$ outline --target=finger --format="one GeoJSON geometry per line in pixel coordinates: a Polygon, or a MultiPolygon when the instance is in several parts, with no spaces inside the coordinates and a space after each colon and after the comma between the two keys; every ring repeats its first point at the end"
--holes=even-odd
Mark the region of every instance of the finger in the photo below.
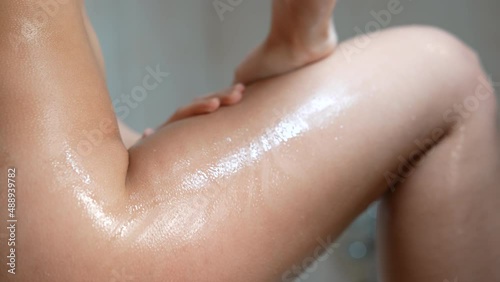
{"type": "Polygon", "coordinates": [[[201,100],[184,107],[178,109],[167,122],[167,124],[176,121],[186,118],[199,115],[206,114],[210,113],[216,110],[220,107],[220,100],[217,98],[211,98],[209,99],[201,100]]]}
{"type": "Polygon", "coordinates": [[[231,103],[237,102],[241,99],[241,95],[244,91],[246,87],[242,84],[236,84],[229,88],[219,92],[214,93],[204,96],[197,98],[196,97],[194,101],[199,101],[207,99],[215,98],[219,98],[224,105],[228,105],[231,103]]]}
{"type": "Polygon", "coordinates": [[[154,129],[150,128],[146,128],[143,133],[142,138],[145,138],[151,135],[155,132],[154,129]]]}
{"type": "Polygon", "coordinates": [[[221,102],[221,106],[226,106],[233,105],[241,101],[242,100],[245,87],[243,84],[238,84],[233,87],[231,91],[220,96],[219,98],[221,102]]]}

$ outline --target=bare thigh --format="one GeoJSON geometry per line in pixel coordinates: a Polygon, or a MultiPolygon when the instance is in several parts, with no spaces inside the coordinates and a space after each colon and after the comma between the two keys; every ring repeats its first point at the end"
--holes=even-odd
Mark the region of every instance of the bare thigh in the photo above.
{"type": "MultiPolygon", "coordinates": [[[[342,48],[355,47],[353,41],[345,42],[334,55],[316,64],[293,73],[256,84],[248,88],[245,99],[240,105],[222,110],[212,115],[185,120],[164,129],[131,150],[125,202],[132,206],[139,202],[144,204],[141,224],[128,238],[145,261],[176,261],[151,275],[151,279],[157,279],[175,270],[174,280],[203,280],[208,277],[222,281],[271,281],[279,278],[288,279],[294,274],[287,270],[307,255],[316,253],[321,242],[336,237],[364,208],[388,190],[386,172],[397,171],[400,161],[397,157],[410,155],[415,147],[415,141],[434,137],[438,144],[456,135],[454,123],[442,116],[450,107],[476,92],[479,86],[490,93],[490,100],[482,105],[479,115],[488,123],[471,123],[470,128],[491,134],[482,154],[491,155],[480,166],[498,165],[497,136],[493,121],[496,114],[495,99],[488,82],[481,83],[485,78],[475,54],[457,40],[441,31],[428,28],[414,27],[390,30],[374,36],[369,45],[352,56],[346,56],[342,48]],[[199,266],[202,271],[188,271],[187,265],[199,266]]],[[[499,180],[497,175],[488,174],[489,181],[499,180]]]]}

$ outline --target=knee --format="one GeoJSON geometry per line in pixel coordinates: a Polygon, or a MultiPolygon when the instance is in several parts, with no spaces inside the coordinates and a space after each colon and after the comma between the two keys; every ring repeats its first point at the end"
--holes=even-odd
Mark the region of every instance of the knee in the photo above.
{"type": "Polygon", "coordinates": [[[423,62],[427,64],[429,68],[433,68],[441,64],[449,67],[453,66],[459,69],[467,69],[477,71],[481,71],[481,66],[479,57],[475,51],[465,43],[454,35],[446,31],[436,27],[421,25],[412,25],[393,28],[384,31],[380,37],[380,41],[386,41],[386,49],[390,44],[408,56],[416,57],[423,62]]]}
{"type": "Polygon", "coordinates": [[[463,107],[470,110],[474,110],[479,102],[488,108],[483,110],[496,117],[497,109],[497,99],[494,89],[493,84],[497,84],[490,80],[483,68],[479,56],[472,48],[452,34],[439,28],[427,26],[410,26],[398,28],[396,32],[404,33],[409,40],[404,44],[410,44],[416,48],[417,54],[421,54],[425,61],[429,64],[429,68],[439,68],[443,78],[447,78],[448,83],[454,90],[452,95],[458,95],[454,98],[460,103],[463,103],[463,107]]]}
{"type": "Polygon", "coordinates": [[[419,25],[412,25],[393,28],[388,29],[382,32],[363,35],[352,39],[339,46],[339,50],[348,63],[355,61],[366,62],[375,56],[384,58],[388,62],[397,63],[401,65],[406,65],[414,70],[410,73],[426,76],[438,77],[443,81],[450,80],[466,82],[468,77],[476,77],[483,73],[479,57],[475,51],[458,38],[444,30],[435,27],[419,25]]]}
{"type": "Polygon", "coordinates": [[[424,53],[437,60],[444,59],[456,61],[458,63],[469,66],[473,65],[480,68],[480,61],[479,57],[475,51],[465,43],[454,35],[442,29],[436,27],[421,25],[414,25],[395,28],[391,31],[395,33],[399,33],[400,39],[406,41],[406,44],[410,44],[419,50],[418,51],[424,53]]]}
{"type": "Polygon", "coordinates": [[[495,92],[494,86],[500,86],[498,82],[492,81],[482,66],[479,56],[473,49],[452,34],[438,28],[425,26],[400,27],[398,32],[404,32],[409,39],[405,44],[409,44],[417,48],[416,53],[430,68],[439,69],[435,74],[429,69],[429,75],[438,75],[444,83],[442,89],[447,89],[440,92],[440,96],[443,95],[447,96],[448,105],[442,115],[444,121],[453,128],[465,124],[478,128],[490,136],[492,132],[500,137],[499,122],[498,97],[495,92]]]}

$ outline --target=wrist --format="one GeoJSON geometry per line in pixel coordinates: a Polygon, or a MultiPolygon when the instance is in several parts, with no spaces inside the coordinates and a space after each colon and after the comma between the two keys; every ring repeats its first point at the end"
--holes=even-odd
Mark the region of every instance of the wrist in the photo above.
{"type": "Polygon", "coordinates": [[[306,30],[301,30],[300,28],[290,29],[282,29],[278,27],[273,27],[271,30],[264,43],[265,47],[269,50],[276,49],[287,50],[290,54],[299,55],[313,56],[318,53],[325,53],[327,49],[329,50],[334,48],[337,43],[337,36],[333,24],[330,20],[322,24],[312,27],[306,30]]]}
{"type": "Polygon", "coordinates": [[[287,27],[273,26],[266,40],[267,44],[284,45],[297,48],[302,47],[311,48],[315,45],[337,40],[336,33],[332,22],[329,20],[313,26],[308,24],[307,28],[303,28],[296,26],[292,28],[293,24],[288,25],[287,27]]]}

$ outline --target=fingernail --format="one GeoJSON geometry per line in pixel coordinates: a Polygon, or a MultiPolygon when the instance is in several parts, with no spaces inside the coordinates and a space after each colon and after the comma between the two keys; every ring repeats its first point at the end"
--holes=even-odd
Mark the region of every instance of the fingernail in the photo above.
{"type": "Polygon", "coordinates": [[[144,136],[146,137],[153,134],[154,132],[154,130],[152,128],[148,128],[144,130],[144,136]]]}

